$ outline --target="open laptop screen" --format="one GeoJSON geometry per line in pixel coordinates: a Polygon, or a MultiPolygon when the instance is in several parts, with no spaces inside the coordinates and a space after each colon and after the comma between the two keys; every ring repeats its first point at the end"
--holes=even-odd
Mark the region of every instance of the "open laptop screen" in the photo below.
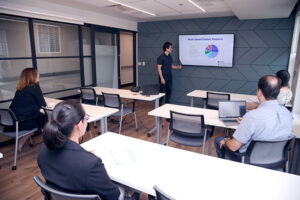
{"type": "Polygon", "coordinates": [[[246,101],[219,101],[219,118],[236,118],[241,117],[245,114],[246,110],[246,101]]]}

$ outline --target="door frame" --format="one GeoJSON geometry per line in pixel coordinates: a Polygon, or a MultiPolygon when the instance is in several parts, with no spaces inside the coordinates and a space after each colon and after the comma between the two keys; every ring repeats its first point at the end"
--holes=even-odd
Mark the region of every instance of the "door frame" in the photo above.
{"type": "Polygon", "coordinates": [[[96,67],[95,48],[95,32],[104,32],[109,33],[116,34],[117,57],[117,61],[118,75],[117,74],[118,80],[118,88],[122,87],[121,86],[121,82],[120,55],[120,32],[129,32],[133,33],[133,79],[134,83],[132,84],[136,85],[136,31],[132,31],[123,29],[114,28],[103,26],[93,25],[89,25],[91,28],[91,39],[90,37],[91,42],[91,46],[92,66],[92,72],[93,86],[97,86],[96,67]]]}

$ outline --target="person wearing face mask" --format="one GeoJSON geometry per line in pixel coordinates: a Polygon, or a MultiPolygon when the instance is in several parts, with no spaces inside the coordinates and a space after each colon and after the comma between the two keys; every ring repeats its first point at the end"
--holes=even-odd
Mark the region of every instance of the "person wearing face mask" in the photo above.
{"type": "MultiPolygon", "coordinates": [[[[16,90],[15,95],[11,103],[9,108],[13,111],[17,118],[20,122],[19,126],[19,130],[29,130],[35,128],[41,129],[43,127],[45,120],[44,115],[40,114],[40,109],[42,106],[46,106],[46,103],[39,85],[39,74],[36,69],[32,68],[25,68],[22,72],[19,78],[16,90]]],[[[24,144],[27,140],[33,134],[29,134],[19,139],[18,146],[20,152],[24,144]]],[[[7,129],[15,129],[13,127],[7,129]]],[[[13,131],[15,130],[10,130],[13,131]]]]}
{"type": "Polygon", "coordinates": [[[52,113],[51,120],[44,126],[43,137],[44,142],[41,146],[38,158],[38,164],[42,174],[46,180],[47,185],[59,191],[81,194],[98,194],[102,200],[115,200],[119,199],[120,193],[119,188],[110,179],[106,171],[105,167],[100,158],[82,148],[79,144],[79,139],[86,132],[87,122],[87,116],[81,104],[74,100],[68,100],[60,103],[56,105],[52,113]]]}

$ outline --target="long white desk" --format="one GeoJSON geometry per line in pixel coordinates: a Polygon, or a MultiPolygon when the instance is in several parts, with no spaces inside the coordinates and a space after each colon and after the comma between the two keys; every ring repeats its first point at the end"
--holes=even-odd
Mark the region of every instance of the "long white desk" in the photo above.
{"type": "MultiPolygon", "coordinates": [[[[117,112],[118,112],[118,109],[111,108],[98,106],[90,105],[86,104],[82,104],[82,105],[89,117],[88,123],[100,120],[101,122],[101,133],[103,133],[107,132],[107,117],[108,117],[117,112]]],[[[55,99],[51,98],[45,97],[45,101],[46,101],[48,107],[53,108],[58,103],[62,101],[62,100],[55,99]]]]}
{"type": "Polygon", "coordinates": [[[115,181],[151,195],[156,196],[152,186],[156,185],[168,194],[178,200],[214,199],[247,200],[261,199],[266,200],[300,200],[300,176],[293,175],[285,173],[239,163],[183,150],[141,140],[113,133],[106,133],[82,144],[82,147],[89,151],[94,150],[96,155],[101,158],[110,177],[115,181]],[[121,156],[121,159],[115,159],[121,156]]]}
{"type": "Polygon", "coordinates": [[[187,114],[204,115],[204,121],[206,125],[208,125],[227,128],[235,129],[238,127],[236,126],[229,126],[219,119],[217,110],[208,109],[186,106],[171,104],[164,104],[164,105],[149,112],[148,115],[152,115],[153,116],[158,117],[157,130],[158,134],[157,135],[157,143],[161,144],[162,130],[162,125],[161,127],[162,122],[162,118],[170,119],[170,111],[173,111],[187,114]]]}
{"type": "Polygon", "coordinates": [[[233,100],[244,100],[248,102],[252,102],[257,103],[259,102],[256,95],[239,94],[235,93],[219,92],[213,91],[199,90],[195,90],[187,94],[187,96],[191,97],[191,106],[194,106],[194,98],[199,98],[206,99],[207,95],[207,92],[221,93],[225,93],[230,94],[230,99],[233,100]]]}
{"type": "MultiPolygon", "coordinates": [[[[119,94],[121,98],[131,99],[135,100],[148,101],[155,101],[155,108],[158,108],[159,106],[159,99],[163,97],[165,95],[164,93],[160,93],[156,95],[152,95],[146,96],[138,92],[133,92],[129,90],[112,88],[98,87],[94,87],[95,91],[97,95],[102,95],[102,92],[106,93],[119,94]]],[[[155,125],[157,128],[157,118],[155,118],[155,125]]],[[[150,131],[150,133],[151,133],[155,131],[155,128],[150,131]]]]}

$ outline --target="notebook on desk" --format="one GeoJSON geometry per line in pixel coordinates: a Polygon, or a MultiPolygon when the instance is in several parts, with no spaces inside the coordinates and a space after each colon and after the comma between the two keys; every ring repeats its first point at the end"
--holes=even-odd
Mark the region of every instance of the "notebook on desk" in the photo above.
{"type": "Polygon", "coordinates": [[[232,123],[232,125],[238,125],[237,120],[237,118],[242,117],[246,112],[246,101],[219,101],[219,119],[226,123],[232,123]]]}

